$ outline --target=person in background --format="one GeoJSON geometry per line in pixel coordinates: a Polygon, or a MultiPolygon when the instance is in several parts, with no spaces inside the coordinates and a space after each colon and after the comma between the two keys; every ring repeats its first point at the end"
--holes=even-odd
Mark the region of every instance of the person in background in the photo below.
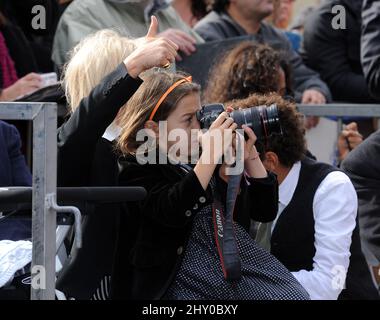
{"type": "Polygon", "coordinates": [[[172,41],[178,45],[180,49],[180,54],[176,56],[179,61],[182,55],[190,55],[197,50],[194,44],[203,42],[202,38],[198,35],[185,23],[171,6],[164,0],[149,0],[145,1],[125,0],[82,0],[80,1],[73,1],[64,12],[59,22],[54,40],[52,58],[56,65],[59,69],[67,60],[69,51],[82,39],[86,36],[96,31],[107,28],[115,30],[115,29],[123,35],[132,38],[137,38],[144,37],[148,30],[151,15],[155,14],[159,22],[159,37],[163,37],[172,41]]]}
{"type": "Polygon", "coordinates": [[[298,52],[301,42],[301,36],[289,30],[289,26],[293,16],[293,12],[294,8],[295,0],[274,0],[274,8],[273,12],[271,16],[267,18],[267,21],[277,28],[283,30],[285,34],[291,43],[294,50],[298,52]]]}
{"type": "Polygon", "coordinates": [[[208,103],[222,102],[223,103],[238,98],[242,99],[247,97],[251,94],[267,94],[275,92],[284,96],[291,96],[293,91],[291,87],[291,67],[286,65],[286,61],[282,59],[282,55],[267,45],[258,44],[251,41],[247,41],[238,45],[223,56],[215,66],[210,74],[207,87],[204,93],[203,100],[208,103]]]}
{"type": "Polygon", "coordinates": [[[373,98],[380,100],[380,2],[375,0],[363,0],[362,17],[361,52],[361,61],[364,74],[367,81],[368,89],[373,98]]]}
{"type": "MultiPolygon", "coordinates": [[[[32,182],[32,177],[24,157],[21,152],[21,141],[19,133],[15,126],[2,121],[0,121],[0,187],[22,187],[31,186],[32,182]]],[[[30,212],[27,213],[30,217],[25,217],[19,212],[15,215],[8,216],[0,212],[0,240],[12,240],[14,241],[27,239],[31,237],[31,225],[30,212]]]]}
{"type": "Polygon", "coordinates": [[[39,89],[42,84],[41,77],[33,71],[37,70],[33,54],[30,53],[31,49],[22,32],[18,27],[14,25],[0,12],[0,101],[13,101],[18,98],[39,89]]]}
{"type": "Polygon", "coordinates": [[[359,220],[361,240],[364,253],[377,287],[380,291],[380,197],[380,164],[379,160],[380,154],[380,129],[369,137],[346,157],[341,166],[350,178],[354,185],[357,192],[359,203],[359,220]]]}
{"type": "Polygon", "coordinates": [[[52,44],[56,28],[60,15],[58,0],[2,0],[0,4],[0,9],[9,20],[13,24],[18,26],[22,32],[31,49],[29,54],[33,54],[36,66],[36,71],[43,73],[54,72],[54,65],[51,59],[52,44]],[[45,13],[43,19],[36,19],[38,13],[45,13]],[[33,12],[33,8],[39,8],[43,7],[44,11],[33,12]],[[40,23],[40,26],[35,25],[36,21],[40,23]],[[44,25],[41,24],[43,20],[44,25]]]}
{"type": "MultiPolygon", "coordinates": [[[[272,0],[215,0],[213,10],[195,26],[194,30],[198,32],[206,41],[221,40],[229,38],[251,35],[260,43],[272,45],[275,49],[283,51],[285,56],[293,67],[294,73],[294,79],[295,101],[306,104],[322,104],[331,101],[331,95],[329,89],[316,72],[305,66],[301,58],[293,49],[290,42],[282,32],[263,21],[272,13],[274,8],[272,0]]],[[[308,123],[308,127],[313,127],[317,125],[317,121],[312,117],[308,123]]]]}
{"type": "Polygon", "coordinates": [[[191,28],[211,10],[209,9],[211,0],[172,0],[171,5],[177,12],[183,21],[191,28]]]}
{"type": "MultiPolygon", "coordinates": [[[[309,294],[312,300],[359,299],[380,299],[373,285],[361,250],[358,230],[356,226],[357,200],[355,190],[347,175],[330,165],[313,160],[305,155],[306,151],[302,115],[297,112],[294,104],[289,103],[289,108],[279,108],[279,117],[283,134],[269,136],[266,141],[256,145],[266,169],[276,173],[279,181],[279,208],[277,216],[273,223],[260,224],[255,240],[269,251],[288,268],[309,294]],[[346,273],[347,279],[345,287],[346,273]]],[[[269,97],[252,95],[243,100],[235,100],[225,103],[235,109],[256,106],[278,104],[281,99],[275,95],[269,97]]]]}
{"type": "MultiPolygon", "coordinates": [[[[363,0],[327,0],[311,14],[305,25],[304,31],[303,46],[301,53],[306,64],[320,74],[322,79],[329,85],[332,95],[334,101],[344,103],[376,103],[380,101],[373,98],[370,93],[363,71],[360,53],[361,47],[361,15],[363,0]],[[336,20],[336,16],[333,12],[332,8],[337,5],[342,5],[345,9],[345,26],[333,26],[332,21],[336,20]]],[[[344,118],[344,123],[355,121],[364,137],[368,137],[374,130],[374,123],[372,119],[358,118],[344,118]]]]}

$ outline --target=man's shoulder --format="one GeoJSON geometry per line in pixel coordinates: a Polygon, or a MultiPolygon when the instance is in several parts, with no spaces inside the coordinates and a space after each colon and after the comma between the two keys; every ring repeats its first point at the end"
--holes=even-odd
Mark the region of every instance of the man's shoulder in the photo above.
{"type": "Polygon", "coordinates": [[[92,13],[96,11],[97,15],[101,16],[101,12],[103,12],[107,7],[107,2],[103,0],[83,0],[79,1],[74,1],[67,7],[62,16],[62,19],[65,19],[73,17],[81,17],[83,20],[83,14],[87,15],[92,13]]]}
{"type": "Polygon", "coordinates": [[[194,28],[196,28],[211,24],[218,24],[225,23],[222,18],[221,14],[220,14],[215,11],[212,11],[209,13],[204,17],[196,24],[194,28]]]}
{"type": "Polygon", "coordinates": [[[280,30],[281,29],[276,28],[269,24],[265,22],[262,22],[261,25],[261,32],[264,38],[264,40],[276,40],[276,41],[289,43],[289,41],[284,31],[280,30]]]}

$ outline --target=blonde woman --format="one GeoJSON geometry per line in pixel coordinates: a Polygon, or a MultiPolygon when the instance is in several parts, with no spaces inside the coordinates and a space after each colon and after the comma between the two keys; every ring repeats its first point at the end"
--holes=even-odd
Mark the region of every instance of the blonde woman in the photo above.
{"type": "MultiPolygon", "coordinates": [[[[64,84],[71,111],[71,115],[67,122],[58,129],[58,185],[63,186],[117,186],[117,156],[114,151],[114,142],[118,136],[118,128],[115,119],[122,108],[143,82],[139,77],[141,73],[153,67],[162,67],[174,61],[178,48],[172,41],[161,38],[155,38],[158,26],[157,18],[152,17],[151,25],[146,37],[137,43],[121,36],[110,30],[100,31],[83,40],[74,50],[66,67],[64,75],[64,84]]],[[[99,283],[111,275],[113,252],[115,248],[118,206],[109,204],[96,206],[94,214],[87,217],[81,253],[85,252],[86,259],[75,266],[66,273],[65,279],[58,279],[62,291],[77,299],[106,298],[109,292],[99,292],[99,288],[109,287],[99,283]],[[89,240],[87,230],[92,234],[98,234],[104,236],[89,240]],[[79,284],[72,280],[81,273],[79,284]],[[93,270],[84,274],[79,270],[93,270]]]]}
{"type": "Polygon", "coordinates": [[[58,183],[63,186],[108,185],[115,183],[117,167],[112,150],[112,144],[117,136],[118,127],[114,125],[110,127],[120,110],[139,87],[143,81],[138,77],[141,73],[153,67],[160,67],[174,61],[178,48],[172,41],[161,38],[155,39],[158,26],[156,18],[152,16],[152,23],[147,35],[143,41],[136,42],[123,37],[111,30],[100,31],[88,37],[75,47],[71,55],[71,59],[66,66],[63,80],[67,98],[71,112],[70,118],[58,131],[58,183]],[[99,157],[98,151],[107,153],[99,157]]]}

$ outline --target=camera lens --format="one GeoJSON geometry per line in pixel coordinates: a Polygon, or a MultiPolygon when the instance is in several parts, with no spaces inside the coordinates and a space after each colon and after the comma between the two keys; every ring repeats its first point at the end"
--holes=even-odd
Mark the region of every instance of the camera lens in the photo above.
{"type": "Polygon", "coordinates": [[[255,133],[258,139],[265,139],[274,133],[282,134],[282,132],[278,113],[278,109],[276,105],[272,105],[268,107],[262,106],[254,107],[235,111],[231,113],[231,116],[238,125],[238,129],[242,127],[242,125],[246,125],[252,129],[255,133]]]}
{"type": "MultiPolygon", "coordinates": [[[[274,104],[268,107],[264,106],[253,107],[245,109],[233,111],[230,115],[238,126],[239,129],[244,125],[246,125],[254,131],[259,140],[266,140],[271,134],[282,134],[277,105],[274,104]]],[[[201,110],[197,112],[197,118],[200,123],[202,129],[208,129],[220,114],[225,110],[223,104],[212,104],[210,105],[203,106],[201,110]]]]}

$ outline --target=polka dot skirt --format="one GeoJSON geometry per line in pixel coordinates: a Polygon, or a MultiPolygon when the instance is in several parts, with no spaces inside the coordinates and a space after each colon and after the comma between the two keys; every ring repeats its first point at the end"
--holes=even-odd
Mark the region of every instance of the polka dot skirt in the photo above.
{"type": "Polygon", "coordinates": [[[309,300],[308,294],[287,269],[271,254],[258,246],[246,231],[240,225],[235,224],[235,233],[240,254],[242,269],[242,276],[240,280],[228,282],[224,278],[214,236],[214,230],[212,216],[212,206],[210,205],[201,210],[194,219],[191,236],[184,254],[183,261],[173,282],[165,295],[165,299],[176,300],[300,300],[309,300]]]}

